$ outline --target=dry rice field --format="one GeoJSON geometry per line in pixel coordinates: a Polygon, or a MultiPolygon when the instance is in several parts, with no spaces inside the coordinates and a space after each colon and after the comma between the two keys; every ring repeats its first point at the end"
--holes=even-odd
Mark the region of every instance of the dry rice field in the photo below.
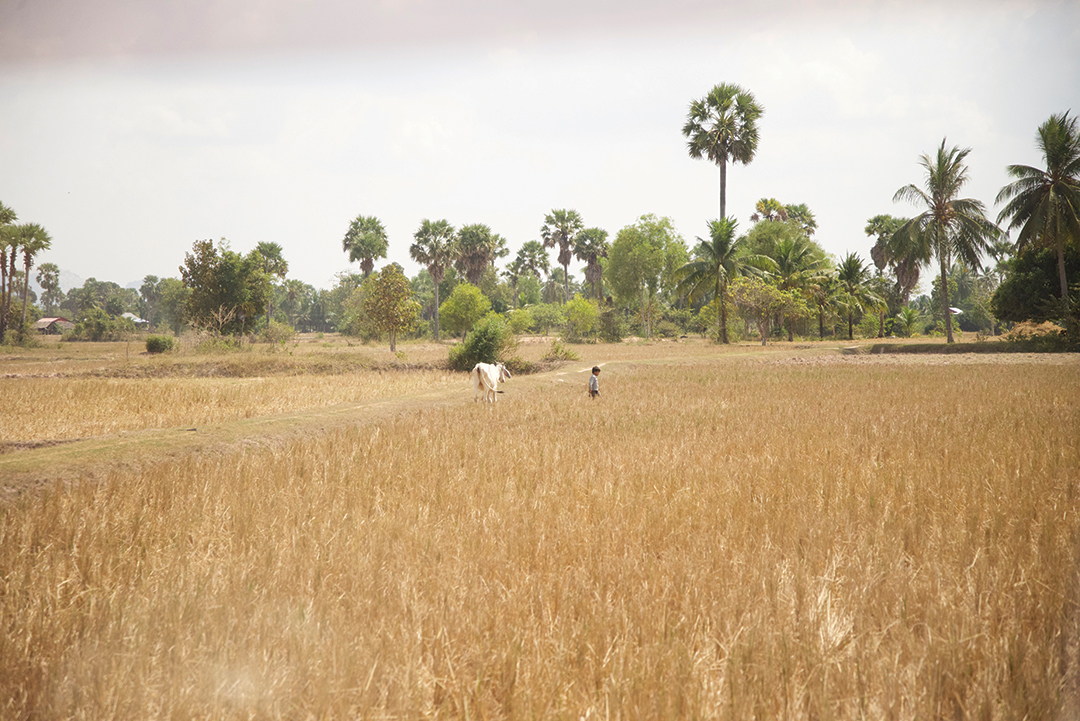
{"type": "MultiPolygon", "coordinates": [[[[511,379],[495,405],[474,404],[466,377],[432,369],[259,376],[262,380],[148,377],[148,399],[142,408],[129,387],[76,373],[47,378],[23,368],[1,379],[3,440],[45,440],[69,408],[71,437],[171,426],[201,412],[210,434],[250,417],[305,411],[306,433],[278,435],[273,442],[196,446],[156,464],[146,448],[106,469],[35,486],[0,501],[0,717],[15,719],[404,719],[427,718],[529,719],[1074,719],[1080,714],[1080,362],[1076,356],[846,356],[827,346],[720,349],[708,342],[576,347],[583,359],[547,373],[511,379]],[[585,367],[603,362],[600,400],[587,399],[585,367]],[[384,411],[335,406],[334,386],[351,401],[382,399],[384,411]],[[339,422],[320,425],[313,420],[334,407],[339,422]]],[[[32,460],[50,448],[0,454],[32,460]]]]}

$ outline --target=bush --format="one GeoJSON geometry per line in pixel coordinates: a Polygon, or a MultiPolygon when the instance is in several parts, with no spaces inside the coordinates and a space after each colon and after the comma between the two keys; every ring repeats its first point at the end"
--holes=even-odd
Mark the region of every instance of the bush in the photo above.
{"type": "Polygon", "coordinates": [[[602,341],[608,343],[620,343],[627,333],[627,326],[626,321],[622,313],[614,307],[605,306],[601,310],[599,324],[599,333],[602,341]]]}
{"type": "Polygon", "coordinates": [[[509,313],[508,319],[512,332],[519,335],[527,333],[533,327],[533,318],[530,312],[522,307],[509,313]]]}
{"type": "Polygon", "coordinates": [[[516,346],[516,341],[507,323],[498,314],[491,314],[477,322],[461,343],[452,347],[449,352],[449,361],[452,368],[461,371],[469,371],[479,362],[489,363],[508,362],[516,346]]]}
{"type": "Polygon", "coordinates": [[[152,335],[146,338],[146,351],[151,354],[157,354],[166,352],[172,350],[174,341],[172,337],[166,336],[152,335]]]}
{"type": "Polygon", "coordinates": [[[284,344],[294,339],[296,335],[295,329],[288,325],[271,319],[269,324],[260,331],[258,335],[258,339],[263,342],[278,344],[284,344]]]}
{"type": "Polygon", "coordinates": [[[541,359],[545,361],[575,361],[580,360],[580,356],[571,348],[562,343],[559,339],[554,339],[549,350],[545,354],[541,359]]]}

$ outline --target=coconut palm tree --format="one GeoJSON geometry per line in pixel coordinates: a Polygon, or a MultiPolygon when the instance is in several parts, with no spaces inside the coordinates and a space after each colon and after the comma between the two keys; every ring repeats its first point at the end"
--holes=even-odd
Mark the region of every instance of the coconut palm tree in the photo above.
{"type": "Polygon", "coordinates": [[[737,224],[734,218],[708,221],[709,240],[698,239],[698,245],[694,248],[695,258],[675,271],[676,293],[695,302],[711,297],[720,301],[720,319],[717,342],[728,344],[726,307],[728,282],[738,277],[761,274],[765,271],[775,269],[775,263],[770,258],[760,255],[741,255],[745,237],[736,237],[737,224]]]}
{"type": "Polygon", "coordinates": [[[574,240],[573,253],[580,260],[587,264],[584,273],[586,282],[592,283],[595,297],[599,300],[603,300],[602,275],[602,267],[598,259],[608,257],[607,231],[597,228],[588,228],[578,233],[574,240]]]}
{"type": "Polygon", "coordinates": [[[1071,318],[1064,252],[1067,242],[1080,243],[1080,135],[1076,118],[1070,118],[1067,112],[1052,116],[1039,127],[1036,143],[1042,153],[1046,166],[1045,170],[1023,165],[1009,165],[1006,171],[1015,181],[1001,189],[995,203],[1008,202],[998,216],[998,223],[1009,220],[1008,230],[1021,229],[1015,241],[1018,253],[1030,244],[1054,248],[1057,255],[1061,300],[1065,318],[1071,318]]]}
{"type": "Polygon", "coordinates": [[[386,258],[388,245],[387,232],[378,217],[358,215],[351,223],[342,241],[343,251],[349,254],[349,262],[360,262],[363,275],[365,279],[371,274],[375,259],[386,258]]]}
{"type": "Polygon", "coordinates": [[[924,153],[919,162],[926,172],[925,191],[913,184],[900,188],[894,196],[894,201],[905,200],[927,207],[924,212],[904,223],[897,232],[902,240],[926,248],[939,261],[947,342],[953,343],[952,321],[949,306],[947,272],[955,256],[975,268],[981,268],[980,256],[988,248],[989,242],[1000,236],[1000,231],[985,215],[985,205],[979,200],[957,197],[968,180],[968,170],[964,162],[971,148],[947,147],[944,139],[934,158],[924,153]]]}
{"type": "Polygon", "coordinates": [[[752,94],[737,85],[722,83],[714,87],[705,97],[691,102],[687,120],[681,132],[688,138],[688,151],[691,158],[698,159],[706,157],[719,167],[719,218],[726,218],[726,182],[727,166],[729,162],[747,164],[751,162],[756,152],[759,136],[756,124],[764,111],[752,94]]]}
{"type": "Polygon", "coordinates": [[[35,223],[28,223],[20,226],[19,225],[20,249],[23,255],[24,263],[22,324],[26,323],[28,300],[28,284],[34,257],[39,253],[50,248],[51,244],[51,237],[43,227],[35,223]]]}
{"type": "Polygon", "coordinates": [[[564,284],[564,297],[569,300],[569,278],[568,265],[572,257],[572,248],[576,237],[584,228],[583,221],[580,215],[576,210],[556,209],[545,216],[545,220],[541,230],[541,235],[545,249],[559,247],[558,263],[563,266],[564,284]]]}
{"type": "Polygon", "coordinates": [[[872,290],[871,286],[872,278],[869,267],[856,253],[851,252],[841,260],[836,270],[836,277],[840,291],[838,295],[837,302],[846,314],[848,323],[848,339],[853,341],[853,320],[855,312],[862,311],[877,307],[884,303],[883,299],[872,290]]]}
{"type": "Polygon", "coordinates": [[[834,269],[830,268],[814,276],[808,284],[806,290],[809,297],[816,308],[819,322],[819,338],[824,340],[824,321],[826,313],[837,305],[841,290],[834,269]]]}
{"type": "Polygon", "coordinates": [[[424,218],[414,236],[414,241],[409,250],[411,259],[426,267],[434,283],[434,316],[435,322],[434,337],[437,342],[440,337],[439,300],[439,284],[445,276],[446,269],[451,266],[458,253],[454,227],[445,219],[434,221],[424,218]]]}
{"type": "MultiPolygon", "coordinates": [[[[811,295],[810,287],[823,274],[827,272],[828,263],[816,247],[803,237],[795,237],[782,239],[777,245],[772,256],[775,266],[773,273],[776,277],[778,287],[782,290],[795,290],[809,299],[811,295]]],[[[793,342],[793,321],[785,318],[789,342],[793,342]]]]}

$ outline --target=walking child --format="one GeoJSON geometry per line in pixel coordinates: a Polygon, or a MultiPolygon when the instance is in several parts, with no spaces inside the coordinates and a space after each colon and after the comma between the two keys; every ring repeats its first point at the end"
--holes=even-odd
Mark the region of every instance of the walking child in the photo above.
{"type": "Polygon", "coordinates": [[[600,395],[598,380],[600,372],[600,368],[597,366],[592,367],[592,374],[590,377],[588,386],[590,398],[594,398],[600,395]]]}

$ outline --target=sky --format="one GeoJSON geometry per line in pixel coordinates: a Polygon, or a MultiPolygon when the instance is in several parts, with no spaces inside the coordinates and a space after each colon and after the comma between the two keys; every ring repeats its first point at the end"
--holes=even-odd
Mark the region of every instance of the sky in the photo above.
{"type": "Polygon", "coordinates": [[[560,208],[577,209],[586,224],[615,233],[647,213],[669,217],[690,247],[718,214],[717,166],[689,157],[681,130],[690,104],[721,82],[741,85],[763,106],[758,152],[750,165],[728,166],[727,210],[745,232],[758,198],[808,204],[819,222],[815,240],[837,258],[853,251],[869,260],[865,221],[881,212],[906,217],[919,209],[891,200],[900,187],[925,180],[917,159],[945,143],[971,149],[966,196],[983,200],[992,218],[1007,164],[1041,165],[1035,131],[1051,114],[1080,109],[1080,1],[768,0],[764,2],[603,0],[0,0],[0,201],[49,231],[53,245],[37,259],[59,265],[65,290],[89,277],[135,286],[147,275],[174,278],[196,239],[223,239],[244,254],[262,240],[281,244],[291,277],[324,289],[350,265],[340,243],[356,215],[378,216],[389,233],[388,259],[416,274],[407,250],[422,219],[446,219],[456,227],[482,222],[506,239],[512,256],[525,241],[539,239],[545,214],[560,208]]]}

